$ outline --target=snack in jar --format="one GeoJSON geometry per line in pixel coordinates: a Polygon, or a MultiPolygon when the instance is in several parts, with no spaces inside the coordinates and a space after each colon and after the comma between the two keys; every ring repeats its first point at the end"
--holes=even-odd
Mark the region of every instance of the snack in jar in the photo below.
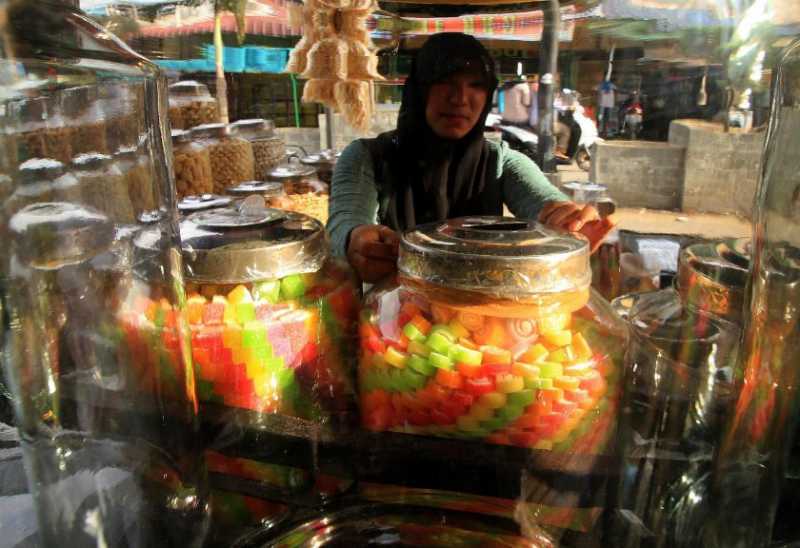
{"type": "Polygon", "coordinates": [[[61,101],[61,108],[69,123],[74,129],[74,137],[72,141],[72,154],[77,155],[87,153],[93,153],[108,154],[112,152],[107,139],[107,129],[106,114],[99,99],[98,88],[93,86],[82,86],[65,90],[62,94],[61,101]]]}
{"type": "Polygon", "coordinates": [[[297,161],[294,161],[281,165],[269,172],[268,180],[282,182],[288,201],[287,209],[309,215],[319,220],[324,224],[328,218],[329,194],[329,187],[316,177],[316,171],[312,166],[304,165],[297,161]]]}
{"type": "Polygon", "coordinates": [[[302,163],[314,167],[320,180],[329,185],[332,183],[333,172],[340,153],[336,153],[334,150],[326,149],[314,154],[310,154],[300,158],[302,163]]]}
{"type": "Polygon", "coordinates": [[[216,100],[211,95],[206,85],[196,81],[180,81],[169,86],[169,106],[168,115],[172,129],[190,129],[200,125],[220,122],[216,100]]]}
{"type": "Polygon", "coordinates": [[[74,128],[67,125],[60,113],[60,107],[55,97],[50,98],[34,98],[11,102],[8,107],[10,117],[16,121],[15,126],[12,130],[17,149],[17,157],[19,161],[23,161],[35,158],[51,158],[67,164],[71,159],[73,154],[72,145],[74,134],[74,128]]]}
{"type": "Polygon", "coordinates": [[[214,192],[214,183],[212,175],[211,158],[208,148],[201,141],[193,141],[189,132],[181,130],[172,130],[173,154],[173,165],[176,183],[176,190],[178,199],[193,195],[200,195],[214,192]]]}
{"type": "Polygon", "coordinates": [[[147,155],[142,153],[136,147],[121,147],[114,156],[114,160],[118,168],[123,174],[132,208],[137,216],[145,212],[154,210],[156,206],[156,199],[152,183],[154,176],[154,168],[147,155]]]}
{"type": "Polygon", "coordinates": [[[250,196],[259,196],[263,198],[266,206],[270,208],[287,210],[291,210],[292,204],[288,199],[284,190],[283,184],[276,182],[254,181],[248,181],[228,189],[228,194],[235,199],[242,200],[250,196]]]}
{"type": "Polygon", "coordinates": [[[254,163],[253,150],[249,141],[237,136],[235,128],[230,128],[224,124],[206,124],[194,128],[191,133],[192,138],[198,141],[209,150],[214,190],[216,194],[224,194],[227,188],[254,179],[254,163]]]}
{"type": "Polygon", "coordinates": [[[271,120],[259,119],[246,119],[232,123],[231,127],[236,128],[237,134],[251,142],[253,150],[255,165],[255,178],[263,179],[271,169],[281,164],[286,156],[286,147],[283,139],[275,135],[275,125],[271,120]]]}
{"type": "Polygon", "coordinates": [[[65,165],[54,159],[43,159],[35,158],[24,162],[19,166],[16,176],[16,187],[4,203],[4,211],[8,218],[18,211],[31,204],[53,201],[74,202],[80,202],[80,192],[77,179],[71,173],[65,172],[65,165]]]}
{"type": "Polygon", "coordinates": [[[229,207],[194,213],[180,222],[187,290],[187,310],[201,401],[210,404],[247,409],[260,413],[276,413],[308,419],[348,423],[355,408],[355,332],[358,310],[356,283],[346,266],[330,258],[324,228],[319,222],[305,215],[260,207],[229,207]]]}
{"type": "Polygon", "coordinates": [[[542,227],[535,222],[498,217],[467,217],[418,227],[403,234],[400,247],[397,282],[375,287],[366,297],[360,323],[359,391],[363,426],[372,431],[391,430],[422,434],[457,437],[549,450],[602,453],[616,423],[617,387],[625,327],[606,302],[590,289],[589,247],[586,241],[542,227]]]}
{"type": "Polygon", "coordinates": [[[177,207],[179,212],[183,215],[188,215],[200,211],[229,206],[233,200],[229,197],[212,194],[203,194],[201,195],[193,195],[187,196],[178,202],[177,207]]]}
{"type": "Polygon", "coordinates": [[[109,150],[113,153],[121,149],[125,149],[138,145],[140,131],[137,113],[143,111],[143,96],[137,93],[134,87],[119,83],[100,86],[99,92],[101,97],[100,106],[107,120],[106,129],[106,138],[109,150]]]}
{"type": "Polygon", "coordinates": [[[104,213],[115,223],[135,223],[135,213],[129,195],[127,183],[124,175],[111,156],[97,153],[87,153],[75,157],[71,163],[72,171],[79,183],[80,189],[81,203],[88,205],[104,213]]]}

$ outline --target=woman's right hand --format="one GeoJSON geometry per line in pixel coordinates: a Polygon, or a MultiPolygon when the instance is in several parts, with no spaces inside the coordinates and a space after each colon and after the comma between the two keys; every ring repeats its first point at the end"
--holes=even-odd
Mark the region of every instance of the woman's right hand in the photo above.
{"type": "Polygon", "coordinates": [[[385,225],[359,225],[351,231],[346,254],[349,262],[363,282],[374,283],[396,272],[400,239],[397,233],[385,225]]]}

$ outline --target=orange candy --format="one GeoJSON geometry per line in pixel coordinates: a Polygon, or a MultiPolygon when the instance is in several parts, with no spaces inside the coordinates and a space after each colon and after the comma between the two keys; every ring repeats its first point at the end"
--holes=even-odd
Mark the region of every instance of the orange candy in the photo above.
{"type": "Polygon", "coordinates": [[[428,334],[432,326],[430,322],[421,315],[417,313],[410,322],[422,333],[426,335],[428,334]]]}
{"type": "Polygon", "coordinates": [[[463,384],[463,379],[458,371],[439,369],[436,375],[436,379],[437,383],[445,387],[453,389],[459,389],[463,384]]]}

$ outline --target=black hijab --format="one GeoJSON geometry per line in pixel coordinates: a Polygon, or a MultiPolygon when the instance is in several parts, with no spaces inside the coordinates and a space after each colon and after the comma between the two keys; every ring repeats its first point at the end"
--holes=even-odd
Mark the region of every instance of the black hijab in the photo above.
{"type": "Polygon", "coordinates": [[[396,130],[379,135],[376,139],[364,141],[372,155],[380,203],[379,222],[395,230],[404,230],[420,224],[465,215],[498,215],[502,213],[502,192],[491,186],[489,149],[483,135],[486,118],[492,106],[492,95],[497,86],[493,61],[484,47],[474,37],[459,33],[442,33],[431,36],[417,54],[403,88],[403,95],[396,130]],[[476,72],[483,77],[487,91],[487,102],[476,125],[460,140],[446,140],[433,133],[425,118],[427,96],[431,85],[459,72],[476,72]]]}

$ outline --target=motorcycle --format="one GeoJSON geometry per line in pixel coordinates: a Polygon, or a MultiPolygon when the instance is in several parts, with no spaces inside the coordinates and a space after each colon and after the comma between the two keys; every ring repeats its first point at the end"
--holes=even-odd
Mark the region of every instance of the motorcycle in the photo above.
{"type": "Polygon", "coordinates": [[[643,108],[638,96],[636,93],[629,102],[623,106],[622,114],[623,116],[623,121],[621,133],[626,137],[632,140],[637,139],[641,132],[643,121],[643,108]]]}

